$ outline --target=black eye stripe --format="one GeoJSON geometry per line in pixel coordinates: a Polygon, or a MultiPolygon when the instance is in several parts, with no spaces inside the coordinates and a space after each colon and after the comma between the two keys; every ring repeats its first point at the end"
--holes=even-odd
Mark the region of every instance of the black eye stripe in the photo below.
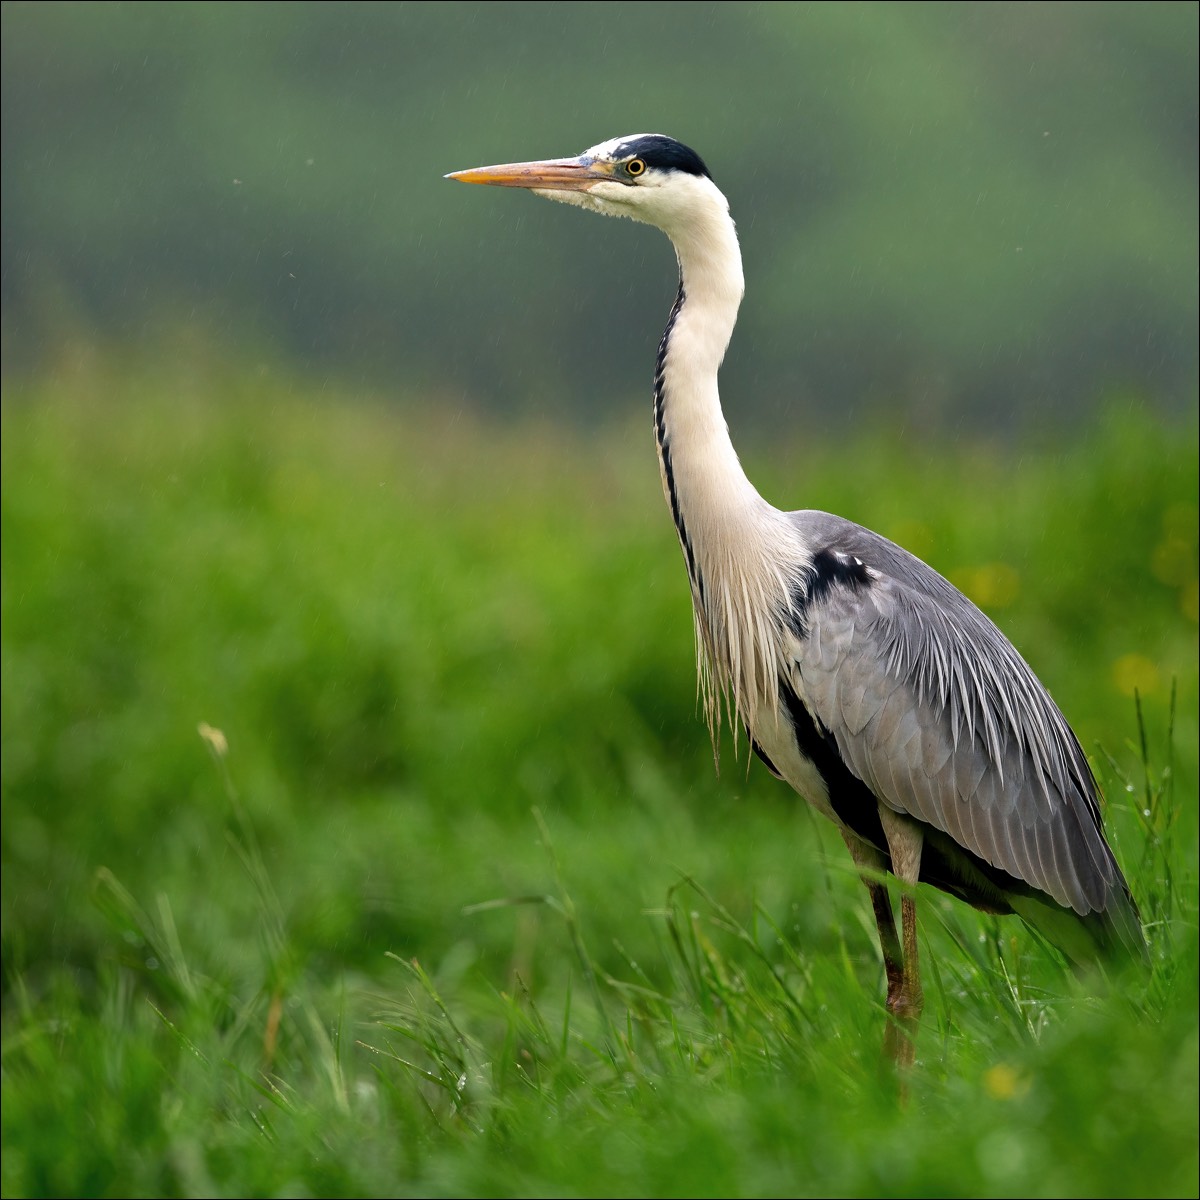
{"type": "Polygon", "coordinates": [[[698,155],[687,146],[663,135],[648,135],[627,140],[614,148],[613,156],[622,159],[634,159],[643,163],[645,171],[650,169],[673,171],[711,178],[709,171],[698,155]]]}

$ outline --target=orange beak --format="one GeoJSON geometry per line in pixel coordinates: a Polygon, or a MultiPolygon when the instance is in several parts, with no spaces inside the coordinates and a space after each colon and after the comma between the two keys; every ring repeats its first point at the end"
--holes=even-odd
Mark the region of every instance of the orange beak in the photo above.
{"type": "Polygon", "coordinates": [[[595,183],[612,177],[607,164],[601,164],[586,156],[579,157],[487,166],[451,173],[444,177],[467,183],[546,190],[584,191],[595,183]]]}

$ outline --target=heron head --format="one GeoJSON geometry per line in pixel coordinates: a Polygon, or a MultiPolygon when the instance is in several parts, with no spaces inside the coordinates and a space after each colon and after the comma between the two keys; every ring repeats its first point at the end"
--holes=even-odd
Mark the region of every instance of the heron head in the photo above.
{"type": "Polygon", "coordinates": [[[658,226],[669,233],[699,207],[708,208],[716,199],[728,210],[702,159],[687,146],[662,134],[638,134],[615,138],[596,145],[577,157],[497,165],[456,172],[445,177],[469,183],[524,188],[546,198],[569,203],[611,216],[624,216],[658,226]]]}

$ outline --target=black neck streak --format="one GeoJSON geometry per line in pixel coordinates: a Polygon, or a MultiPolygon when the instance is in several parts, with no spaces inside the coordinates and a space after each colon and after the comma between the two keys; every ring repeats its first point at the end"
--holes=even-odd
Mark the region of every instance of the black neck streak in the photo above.
{"type": "Polygon", "coordinates": [[[697,594],[702,594],[703,590],[693,548],[686,529],[680,505],[672,464],[669,432],[666,412],[667,406],[665,375],[670,340],[676,321],[686,299],[683,282],[681,278],[675,302],[670,313],[657,353],[653,387],[654,395],[654,421],[656,438],[669,504],[684,555],[690,581],[697,594]]]}

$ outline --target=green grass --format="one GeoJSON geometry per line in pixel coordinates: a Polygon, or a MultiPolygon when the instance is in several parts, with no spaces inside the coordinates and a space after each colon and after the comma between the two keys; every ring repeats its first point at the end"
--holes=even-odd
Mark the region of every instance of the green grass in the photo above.
{"type": "Polygon", "coordinates": [[[3,1194],[1187,1195],[1196,1193],[1197,823],[1196,428],[1163,426],[1134,403],[1117,405],[1072,447],[1054,452],[864,437],[852,446],[786,445],[747,458],[750,471],[775,503],[838,510],[904,542],[977,596],[1027,656],[1073,722],[1107,789],[1109,829],[1149,924],[1155,968],[1148,982],[1077,980],[1025,929],[921,892],[927,1004],[909,1103],[901,1107],[880,1064],[882,976],[868,904],[836,835],[726,740],[719,779],[696,707],[688,597],[644,422],[585,438],[550,428],[501,429],[432,399],[387,406],[185,356],[173,370],[90,359],[3,395],[3,1194]]]}

